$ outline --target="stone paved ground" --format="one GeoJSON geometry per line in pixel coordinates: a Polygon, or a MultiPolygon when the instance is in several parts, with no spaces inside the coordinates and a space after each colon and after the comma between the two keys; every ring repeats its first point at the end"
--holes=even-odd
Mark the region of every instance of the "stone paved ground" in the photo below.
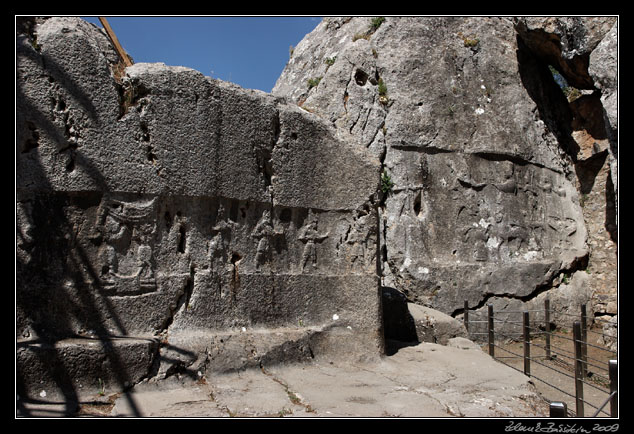
{"type": "Polygon", "coordinates": [[[250,370],[193,380],[174,376],[160,383],[144,382],[127,393],[115,394],[104,393],[77,406],[54,403],[18,402],[18,416],[95,416],[164,418],[169,417],[245,417],[320,417],[324,418],[455,417],[544,417],[548,415],[547,403],[538,395],[528,378],[518,371],[492,359],[471,341],[455,337],[448,346],[426,343],[401,348],[393,355],[371,363],[345,364],[323,360],[308,364],[280,366],[250,370]]]}

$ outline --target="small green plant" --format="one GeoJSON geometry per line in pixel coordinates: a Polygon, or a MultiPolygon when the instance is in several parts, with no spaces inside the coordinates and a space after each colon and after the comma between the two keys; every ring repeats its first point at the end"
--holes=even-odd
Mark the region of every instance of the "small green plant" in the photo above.
{"type": "Polygon", "coordinates": [[[394,186],[394,184],[386,170],[385,169],[382,173],[381,178],[381,189],[384,194],[389,194],[392,190],[394,186]]]}
{"type": "Polygon", "coordinates": [[[40,52],[41,50],[41,48],[37,42],[37,38],[36,37],[32,37],[34,38],[30,39],[31,46],[37,51],[40,52]]]}
{"type": "Polygon", "coordinates": [[[480,42],[478,38],[465,36],[460,32],[459,31],[458,36],[463,40],[463,44],[465,47],[472,48],[476,47],[479,43],[480,42]]]}
{"type": "Polygon", "coordinates": [[[278,412],[278,416],[281,417],[283,417],[287,415],[293,414],[292,410],[285,408],[284,408],[278,412]]]}
{"type": "Polygon", "coordinates": [[[295,49],[293,45],[290,45],[289,48],[289,58],[293,56],[294,50],[295,49]]]}
{"type": "Polygon", "coordinates": [[[360,39],[364,39],[369,40],[371,35],[371,33],[366,31],[367,32],[362,32],[356,33],[353,37],[353,42],[354,42],[360,39]]]}
{"type": "Polygon", "coordinates": [[[336,56],[332,56],[334,57],[328,57],[325,59],[325,63],[329,66],[331,66],[335,63],[336,59],[336,56]]]}
{"type": "Polygon", "coordinates": [[[372,35],[381,25],[385,21],[385,17],[376,17],[371,20],[369,29],[365,31],[357,33],[353,36],[353,42],[359,39],[363,39],[370,40],[372,35]]]}
{"type": "Polygon", "coordinates": [[[475,38],[465,38],[464,41],[464,46],[467,47],[471,48],[472,47],[476,47],[479,43],[479,39],[475,38]]]}
{"type": "Polygon", "coordinates": [[[301,399],[293,392],[287,389],[286,391],[289,399],[294,405],[301,405],[302,403],[301,399]]]}
{"type": "Polygon", "coordinates": [[[104,396],[105,394],[105,385],[102,379],[100,378],[98,378],[99,387],[99,391],[98,392],[99,396],[104,396]]]}
{"type": "Polygon", "coordinates": [[[379,78],[378,85],[378,92],[380,96],[387,96],[387,87],[384,82],[382,78],[379,78]]]}
{"type": "Polygon", "coordinates": [[[562,89],[568,101],[568,102],[572,102],[577,99],[583,95],[581,91],[580,90],[576,88],[571,86],[568,86],[562,89]]]}
{"type": "Polygon", "coordinates": [[[376,17],[371,20],[371,27],[373,31],[376,31],[381,25],[386,20],[385,17],[376,17]]]}
{"type": "Polygon", "coordinates": [[[388,103],[387,88],[382,78],[379,78],[378,85],[379,102],[382,104],[386,105],[388,103]]]}
{"type": "Polygon", "coordinates": [[[322,78],[323,77],[318,77],[314,78],[308,79],[307,83],[308,85],[308,89],[312,89],[312,88],[317,86],[320,82],[322,78]]]}

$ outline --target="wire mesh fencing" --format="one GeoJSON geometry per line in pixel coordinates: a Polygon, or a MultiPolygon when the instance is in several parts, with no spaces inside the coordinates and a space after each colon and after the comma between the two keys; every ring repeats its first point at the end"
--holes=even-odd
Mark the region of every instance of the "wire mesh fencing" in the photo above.
{"type": "Polygon", "coordinates": [[[618,355],[616,350],[593,343],[617,341],[616,328],[600,328],[604,324],[616,326],[598,318],[588,318],[586,304],[580,305],[578,314],[557,312],[559,325],[555,326],[551,319],[554,313],[550,306],[550,300],[546,299],[543,309],[521,310],[495,310],[492,304],[487,305],[486,313],[481,309],[470,309],[465,300],[463,320],[470,337],[488,347],[488,353],[497,360],[529,376],[540,384],[540,392],[550,403],[552,417],[618,417],[618,355]]]}

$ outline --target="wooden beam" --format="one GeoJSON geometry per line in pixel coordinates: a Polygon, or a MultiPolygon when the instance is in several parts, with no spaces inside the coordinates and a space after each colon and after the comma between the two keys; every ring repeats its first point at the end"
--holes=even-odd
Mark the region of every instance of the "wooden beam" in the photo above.
{"type": "Polygon", "coordinates": [[[109,38],[113,44],[119,56],[124,63],[126,67],[133,65],[129,57],[123,49],[118,40],[114,32],[105,17],[98,17],[106,32],[109,38]]]}

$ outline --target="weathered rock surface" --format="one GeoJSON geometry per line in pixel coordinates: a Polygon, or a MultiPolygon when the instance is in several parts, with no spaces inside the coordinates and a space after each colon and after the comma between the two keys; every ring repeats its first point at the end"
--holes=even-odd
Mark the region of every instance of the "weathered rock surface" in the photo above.
{"type": "Polygon", "coordinates": [[[363,417],[371,418],[404,417],[448,418],[453,417],[548,417],[548,405],[537,393],[527,376],[493,359],[470,341],[463,338],[453,338],[446,347],[431,342],[403,348],[391,357],[371,363],[316,362],[258,369],[249,369],[194,379],[175,375],[160,383],[144,382],[130,391],[117,394],[106,388],[104,394],[70,407],[63,407],[56,403],[36,402],[22,402],[18,413],[23,416],[50,416],[175,417],[305,417],[324,418],[363,417]]]}
{"type": "Polygon", "coordinates": [[[160,64],[137,64],[122,70],[104,32],[80,19],[61,17],[39,21],[17,36],[16,178],[17,200],[17,319],[19,387],[29,389],[37,373],[29,371],[33,359],[39,360],[40,375],[67,394],[76,392],[77,381],[94,383],[104,356],[113,373],[100,375],[122,389],[142,378],[194,369],[225,371],[272,362],[312,359],[331,352],[351,359],[379,357],[383,347],[379,284],[376,268],[378,228],[375,200],[381,165],[366,149],[340,140],[329,123],[271,95],[211,79],[191,69],[160,64]],[[136,337],[152,343],[150,351],[142,345],[143,365],[119,350],[115,337],[136,337]],[[75,346],[73,359],[81,369],[65,368],[47,371],[49,360],[65,361],[60,344],[75,346]],[[96,343],[110,349],[106,355],[92,350],[96,343]],[[40,342],[50,343],[47,351],[40,349],[40,342]]]}
{"type": "Polygon", "coordinates": [[[603,345],[613,351],[618,351],[618,316],[616,315],[614,316],[609,316],[605,318],[605,322],[602,327],[602,334],[597,338],[597,343],[603,345]]]}
{"type": "MultiPolygon", "coordinates": [[[[357,142],[376,154],[394,184],[381,209],[383,283],[404,293],[408,300],[453,315],[461,314],[465,299],[471,307],[485,307],[486,302],[527,304],[544,291],[557,286],[563,277],[592,265],[595,252],[606,250],[591,243],[597,236],[609,246],[605,261],[615,264],[616,242],[600,235],[601,222],[616,234],[614,177],[592,190],[609,198],[595,203],[602,215],[589,216],[584,203],[598,171],[588,171],[588,161],[603,166],[608,151],[612,173],[616,164],[616,109],[611,98],[616,92],[616,17],[575,18],[387,17],[376,29],[371,17],[327,17],[298,45],[272,93],[287,98],[334,125],[340,137],[357,142]],[[569,103],[549,68],[549,64],[584,94],[577,100],[569,103]]],[[[616,294],[616,274],[610,272],[599,289],[597,281],[588,282],[595,291],[616,294]]]]}
{"type": "Polygon", "coordinates": [[[412,303],[408,303],[409,310],[414,320],[419,341],[424,342],[437,343],[443,345],[449,345],[452,340],[458,338],[467,338],[468,334],[463,323],[448,315],[436,310],[420,305],[412,303]]]}
{"type": "MultiPolygon", "coordinates": [[[[203,415],[294,413],[311,416],[314,407],[324,416],[515,416],[540,414],[526,377],[503,370],[469,340],[461,321],[465,299],[477,315],[490,303],[498,310],[540,309],[549,296],[555,322],[590,302],[589,314],[616,315],[617,165],[617,18],[391,17],[373,23],[369,17],[324,19],[296,48],[272,94],[244,89],[183,67],[144,63],[122,68],[105,32],[74,17],[21,20],[16,26],[16,377],[20,399],[75,403],[106,388],[115,395],[99,404],[108,414],[139,415],[129,387],[177,377],[194,377],[200,388],[163,395],[152,416],[175,409],[203,415]],[[576,100],[562,92],[553,69],[578,90],[576,100]],[[222,380],[256,386],[254,395],[244,396],[222,380]],[[288,409],[283,398],[292,390],[306,390],[288,409]],[[367,384],[375,386],[373,396],[352,393],[367,384]],[[387,341],[394,341],[392,359],[382,357],[387,341]],[[337,402],[329,400],[333,378],[337,379],[337,402]],[[295,365],[282,371],[281,364],[311,361],[310,366],[295,365]],[[204,387],[207,373],[215,380],[211,392],[204,387]]],[[[604,342],[612,346],[617,331],[608,326],[604,342]]]]}

